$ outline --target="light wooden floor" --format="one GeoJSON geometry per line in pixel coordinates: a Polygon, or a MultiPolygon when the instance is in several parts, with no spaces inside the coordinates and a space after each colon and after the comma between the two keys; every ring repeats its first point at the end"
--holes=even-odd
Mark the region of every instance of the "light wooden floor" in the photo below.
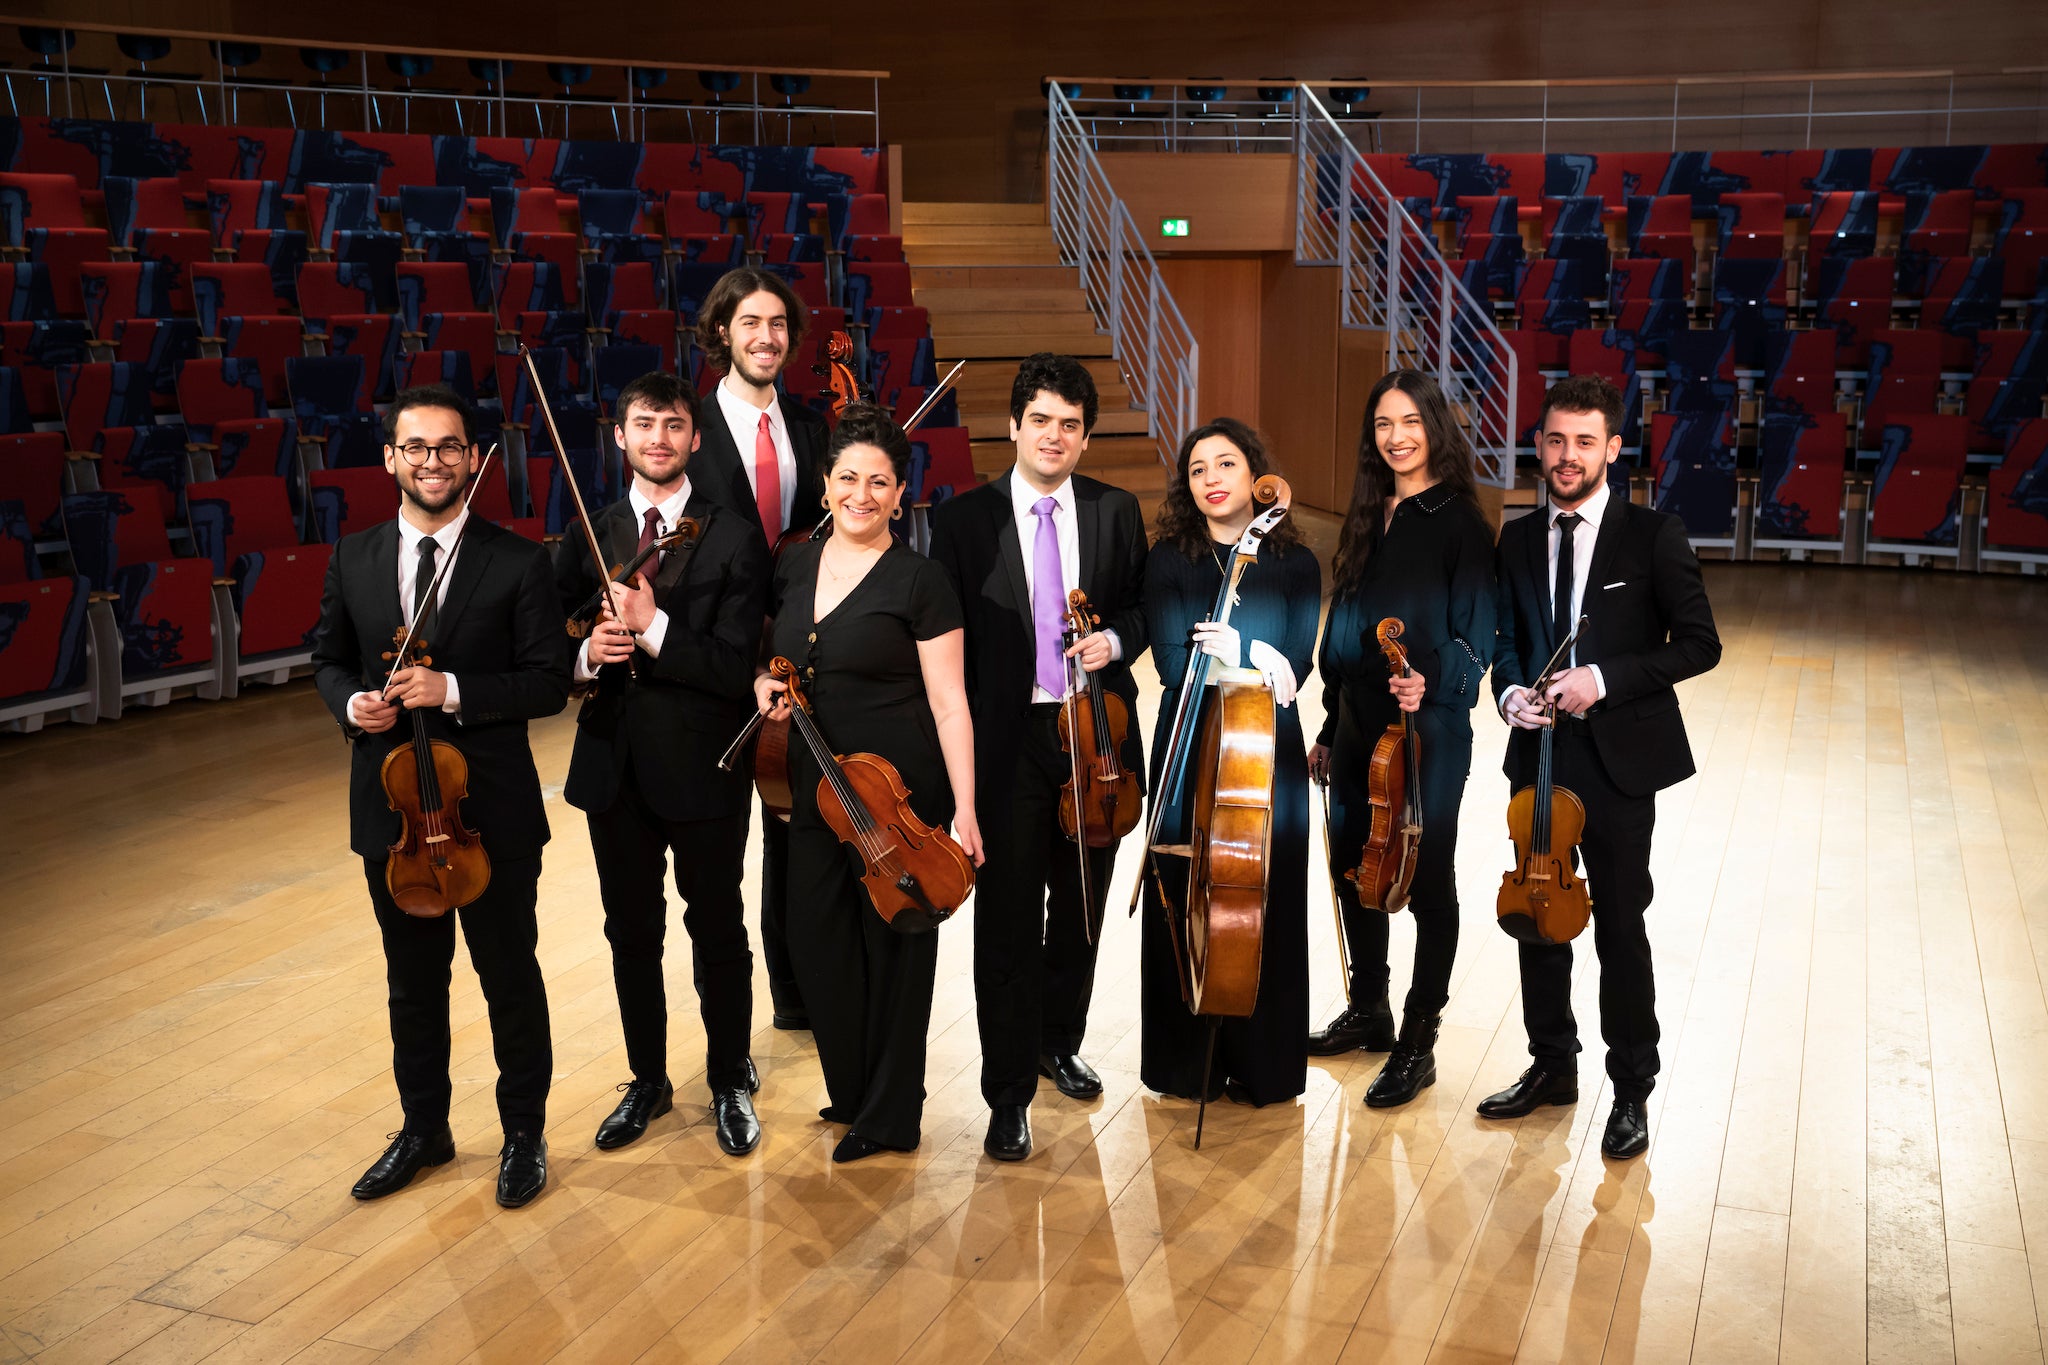
{"type": "MultiPolygon", "coordinates": [[[[967,929],[944,930],[923,1150],[835,1169],[809,1039],[760,1030],[764,1144],[749,1160],[724,1160],[705,1126],[694,1014],[674,1020],[679,1108],[635,1148],[600,1156],[588,1139],[625,1075],[583,821],[549,793],[557,835],[542,883],[542,946],[557,1039],[550,1189],[526,1211],[496,1209],[492,1067],[475,978],[456,967],[457,1164],[374,1206],[346,1194],[395,1123],[377,941],[343,828],[344,747],[306,683],[0,744],[0,1361],[661,1360],[979,1361],[2040,1360],[2048,1260],[2048,597],[2037,582],[1825,569],[1709,567],[1727,657],[1683,694],[1703,776],[1662,797],[1653,915],[1667,1058],[1646,1159],[1603,1162],[1597,1040],[1581,1104],[1511,1124],[1480,1123],[1470,1106],[1524,1065],[1512,946],[1487,913],[1504,859],[1500,725],[1482,710],[1460,871],[1468,909],[1435,1089],[1393,1115],[1359,1104],[1376,1057],[1316,1066],[1298,1106],[1213,1110],[1204,1151],[1191,1151],[1192,1109],[1137,1088],[1136,926],[1112,920],[1088,1048],[1108,1093],[1087,1106],[1041,1090],[1034,1160],[1007,1168],[984,1160],[967,929]]],[[[1310,912],[1317,1017],[1339,997],[1329,906],[1319,888],[1310,912]]],[[[536,728],[541,772],[559,782],[571,730],[566,715],[536,728]]],[[[1593,975],[1582,971],[1580,1018],[1594,1031],[1593,975]]],[[[674,955],[673,998],[691,999],[686,956],[674,955]]],[[[1397,989],[1412,936],[1396,925],[1397,989]]]]}

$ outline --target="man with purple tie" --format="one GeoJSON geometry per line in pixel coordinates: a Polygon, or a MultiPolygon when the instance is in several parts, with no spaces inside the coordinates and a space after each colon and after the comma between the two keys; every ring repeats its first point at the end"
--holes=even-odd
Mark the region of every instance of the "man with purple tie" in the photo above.
{"type": "MultiPolygon", "coordinates": [[[[1147,546],[1142,511],[1132,494],[1074,473],[1097,415],[1097,392],[1088,369],[1072,357],[1040,353],[1023,360],[1012,386],[1010,433],[1017,452],[1013,470],[934,509],[931,557],[949,572],[966,615],[967,685],[975,726],[977,811],[987,860],[977,875],[974,966],[984,1097],[992,1112],[984,1150],[996,1160],[1020,1161],[1032,1152],[1028,1110],[1041,1074],[1071,1099],[1090,1100],[1101,1094],[1101,1080],[1080,1056],[1097,957],[1093,928],[1101,916],[1116,849],[1091,850],[1085,902],[1077,850],[1059,826],[1059,795],[1072,770],[1057,733],[1060,704],[1072,688],[1069,661],[1101,680],[1136,715],[1135,685],[1128,664],[1146,648],[1141,592],[1147,546]],[[1069,650],[1062,646],[1061,620],[1073,588],[1085,591],[1103,627],[1069,650]]],[[[1122,762],[1133,774],[1145,772],[1138,725],[1130,725],[1122,762]]]]}

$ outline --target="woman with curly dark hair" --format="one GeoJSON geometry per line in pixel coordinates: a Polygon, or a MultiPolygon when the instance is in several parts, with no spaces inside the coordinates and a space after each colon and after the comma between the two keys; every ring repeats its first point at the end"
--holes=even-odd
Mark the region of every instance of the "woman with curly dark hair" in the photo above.
{"type": "Polygon", "coordinates": [[[1370,827],[1369,768],[1376,741],[1406,711],[1418,730],[1420,781],[1423,834],[1410,900],[1416,927],[1415,963],[1397,1038],[1388,996],[1389,915],[1362,906],[1344,881],[1342,920],[1351,958],[1347,1008],[1308,1041],[1311,1054],[1329,1056],[1361,1049],[1392,1052],[1365,1099],[1373,1108],[1403,1104],[1435,1081],[1433,1046],[1448,993],[1459,928],[1454,863],[1459,807],[1469,771],[1472,741],[1470,714],[1491,659],[1495,613],[1494,535],[1474,496],[1472,450],[1436,380],[1414,370],[1386,374],[1368,395],[1352,496],[1333,572],[1333,599],[1318,661],[1325,688],[1325,721],[1308,763],[1313,776],[1330,787],[1330,852],[1334,873],[1357,868],[1370,827]],[[1393,678],[1377,645],[1376,624],[1387,616],[1401,619],[1413,677],[1393,678]]]}
{"type": "MultiPolygon", "coordinates": [[[[1272,469],[1265,447],[1249,426],[1221,417],[1190,432],[1182,443],[1145,569],[1146,627],[1165,696],[1153,739],[1151,790],[1158,801],[1176,694],[1196,653],[1206,654],[1223,667],[1255,669],[1274,691],[1276,726],[1274,801],[1262,953],[1256,1007],[1250,1018],[1221,1020],[1208,1094],[1259,1105],[1291,1099],[1305,1090],[1308,1017],[1306,905],[1309,831],[1307,773],[1296,692],[1311,668],[1320,613],[1321,569],[1289,520],[1265,539],[1240,582],[1228,625],[1209,620],[1234,547],[1257,513],[1252,484],[1272,469]]],[[[1147,881],[1141,956],[1142,1022],[1141,1078],[1155,1092],[1193,1098],[1201,1090],[1208,1030],[1183,1001],[1158,886],[1177,899],[1187,884],[1187,859],[1157,855],[1160,879],[1147,881]]],[[[1159,820],[1162,842],[1185,842],[1194,777],[1190,772],[1177,802],[1159,820]]]]}

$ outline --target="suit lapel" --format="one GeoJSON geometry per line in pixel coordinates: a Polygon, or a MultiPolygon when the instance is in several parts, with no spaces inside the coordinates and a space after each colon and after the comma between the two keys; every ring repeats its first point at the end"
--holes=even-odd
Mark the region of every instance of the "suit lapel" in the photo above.
{"type": "Polygon", "coordinates": [[[392,648],[393,635],[408,623],[409,617],[400,599],[398,581],[398,558],[401,542],[397,522],[394,518],[377,528],[371,560],[378,572],[372,587],[372,599],[378,609],[376,624],[382,627],[375,640],[369,642],[378,651],[392,648]]]}
{"type": "MultiPolygon", "coordinates": [[[[735,445],[719,396],[715,390],[705,401],[702,439],[698,455],[703,460],[702,481],[705,496],[735,511],[765,537],[742,463],[741,453],[735,445]]],[[[694,459],[690,470],[693,484],[699,483],[699,470],[694,459]]]]}
{"type": "MultiPolygon", "coordinates": [[[[438,613],[438,620],[453,626],[461,621],[463,607],[486,572],[495,549],[493,541],[499,528],[479,520],[467,528],[449,575],[449,582],[438,613]]],[[[445,627],[440,632],[444,636],[448,633],[445,627]]]]}
{"type": "Polygon", "coordinates": [[[1011,472],[1001,476],[990,485],[998,495],[990,512],[999,520],[996,528],[999,553],[1007,572],[1015,602],[1028,633],[1030,628],[1031,610],[1030,596],[1021,547],[1021,542],[1013,510],[1011,480],[1016,476],[1011,472]]]}
{"type": "Polygon", "coordinates": [[[1097,557],[1102,539],[1100,528],[1100,505],[1092,490],[1083,491],[1077,478],[1074,485],[1077,516],[1077,558],[1080,581],[1077,586],[1093,600],[1096,594],[1097,575],[1096,570],[1097,557]]]}
{"type": "Polygon", "coordinates": [[[1611,492],[1586,570],[1586,579],[1581,599],[1581,614],[1587,617],[1587,624],[1581,639],[1580,660],[1589,661],[1599,658],[1595,643],[1602,625],[1596,612],[1601,586],[1605,583],[1620,541],[1628,533],[1627,520],[1632,510],[1626,500],[1618,492],[1611,492]]]}
{"type": "Polygon", "coordinates": [[[1548,544],[1550,508],[1547,502],[1539,505],[1533,515],[1532,533],[1528,537],[1527,551],[1530,581],[1534,586],[1535,617],[1542,623],[1542,638],[1546,643],[1539,658],[1532,661],[1532,668],[1537,667],[1554,651],[1558,642],[1554,632],[1554,613],[1551,599],[1555,588],[1549,570],[1548,544]]]}
{"type": "Polygon", "coordinates": [[[683,515],[698,522],[698,535],[689,547],[666,554],[652,582],[658,599],[665,600],[667,595],[682,580],[690,562],[708,534],[713,517],[718,509],[693,488],[683,510],[683,515]]]}

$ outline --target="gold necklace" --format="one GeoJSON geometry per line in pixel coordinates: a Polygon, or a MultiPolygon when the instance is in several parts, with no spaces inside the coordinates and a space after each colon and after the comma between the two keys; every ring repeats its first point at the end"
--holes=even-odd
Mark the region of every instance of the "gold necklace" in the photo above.
{"type": "Polygon", "coordinates": [[[832,542],[828,540],[823,548],[821,546],[820,563],[825,571],[834,581],[843,582],[850,578],[857,576],[853,569],[843,573],[833,569],[829,562],[828,552],[829,546],[832,542]]]}

